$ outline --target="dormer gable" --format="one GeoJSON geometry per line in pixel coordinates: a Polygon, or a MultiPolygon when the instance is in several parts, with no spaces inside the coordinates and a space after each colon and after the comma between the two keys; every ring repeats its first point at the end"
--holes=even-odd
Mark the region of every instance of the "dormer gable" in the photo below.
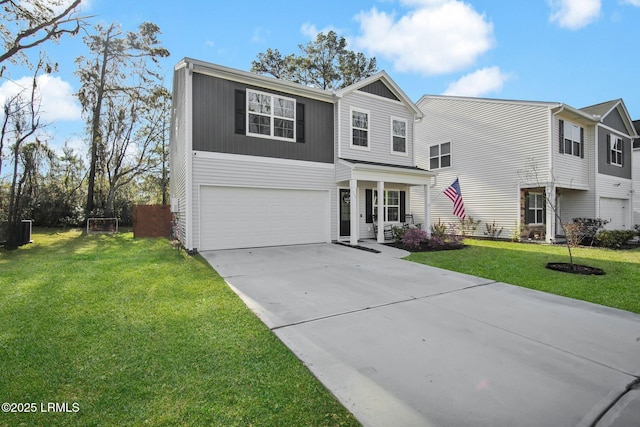
{"type": "Polygon", "coordinates": [[[423,114],[416,105],[405,93],[390,77],[384,70],[369,77],[335,92],[336,97],[341,98],[354,91],[358,91],[400,102],[410,111],[413,113],[416,118],[422,118],[423,114]]]}

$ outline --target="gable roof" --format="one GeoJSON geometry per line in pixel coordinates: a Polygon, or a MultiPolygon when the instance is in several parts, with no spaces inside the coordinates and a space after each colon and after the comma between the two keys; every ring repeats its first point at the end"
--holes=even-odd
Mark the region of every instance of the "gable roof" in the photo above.
{"type": "Polygon", "coordinates": [[[617,110],[623,121],[624,125],[627,130],[627,134],[631,136],[632,138],[637,136],[636,128],[632,119],[631,119],[623,100],[621,98],[614,100],[608,101],[590,106],[582,108],[581,111],[591,114],[601,123],[604,123],[606,117],[610,115],[613,111],[617,110]]]}
{"type": "Polygon", "coordinates": [[[381,71],[373,75],[344,88],[340,89],[335,92],[336,97],[341,98],[350,93],[368,86],[377,81],[382,82],[398,100],[406,106],[416,117],[421,118],[423,117],[423,113],[417,106],[395,82],[390,77],[385,71],[381,71]]]}

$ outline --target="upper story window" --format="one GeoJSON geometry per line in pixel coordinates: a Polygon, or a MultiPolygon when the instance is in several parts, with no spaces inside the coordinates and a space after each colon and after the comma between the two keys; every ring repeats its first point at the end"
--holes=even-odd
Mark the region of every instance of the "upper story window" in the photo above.
{"type": "Polygon", "coordinates": [[[451,166],[451,142],[447,142],[441,144],[430,146],[429,152],[430,158],[430,170],[436,169],[443,168],[451,166]]]}
{"type": "Polygon", "coordinates": [[[295,99],[287,98],[272,94],[247,90],[247,135],[266,137],[291,141],[295,141],[296,105],[295,99]]]}
{"type": "Polygon", "coordinates": [[[362,148],[369,148],[369,113],[365,111],[353,109],[351,112],[352,146],[362,148]]]}
{"type": "Polygon", "coordinates": [[[610,164],[619,166],[623,166],[624,158],[624,144],[622,139],[611,133],[608,138],[609,147],[608,148],[608,160],[610,164]]]}
{"type": "Polygon", "coordinates": [[[575,156],[583,158],[584,156],[584,128],[563,120],[559,120],[559,137],[560,153],[571,154],[575,156]]]}
{"type": "Polygon", "coordinates": [[[407,122],[406,120],[391,118],[391,152],[395,154],[400,154],[407,155],[407,122]]]}

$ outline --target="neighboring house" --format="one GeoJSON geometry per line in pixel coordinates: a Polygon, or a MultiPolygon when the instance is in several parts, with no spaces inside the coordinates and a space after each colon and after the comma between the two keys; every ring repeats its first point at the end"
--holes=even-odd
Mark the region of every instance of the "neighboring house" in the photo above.
{"type": "MultiPolygon", "coordinates": [[[[514,232],[524,238],[543,239],[549,242],[562,233],[553,211],[546,202],[546,197],[556,207],[564,224],[577,217],[602,218],[610,221],[606,228],[627,229],[632,227],[632,139],[636,133],[624,103],[620,99],[580,109],[561,103],[536,102],[442,96],[425,96],[416,103],[426,117],[416,125],[417,165],[438,173],[429,204],[433,222],[458,223],[458,219],[453,216],[451,203],[441,192],[458,176],[467,216],[482,221],[475,234],[482,237],[488,222],[504,228],[500,237],[507,238],[514,232]]],[[[420,193],[416,192],[410,197],[415,206],[423,204],[420,193]]]]}
{"type": "Polygon", "coordinates": [[[408,196],[410,190],[428,200],[433,173],[416,167],[416,152],[414,144],[414,125],[423,115],[384,71],[344,89],[331,92],[191,59],[183,59],[174,69],[171,145],[171,195],[177,235],[184,247],[190,251],[327,242],[343,240],[355,245],[361,237],[383,240],[383,225],[404,223],[407,214],[415,210],[429,214],[425,205],[413,207],[408,196]],[[373,219],[377,220],[378,234],[374,236],[373,219]],[[378,203],[377,194],[382,194],[383,203],[378,203]]]}
{"type": "MultiPolygon", "coordinates": [[[[640,137],[636,137],[633,142],[633,162],[632,166],[633,186],[633,220],[634,224],[640,224],[640,137]]],[[[633,121],[636,132],[636,135],[640,135],[640,120],[633,121]]]]}

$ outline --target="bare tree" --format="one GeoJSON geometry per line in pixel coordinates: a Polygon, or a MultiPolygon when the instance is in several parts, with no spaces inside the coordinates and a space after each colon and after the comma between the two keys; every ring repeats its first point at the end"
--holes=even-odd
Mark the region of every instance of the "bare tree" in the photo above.
{"type": "Polygon", "coordinates": [[[21,218],[22,206],[22,192],[27,179],[34,174],[32,169],[37,166],[33,159],[33,153],[41,143],[37,137],[37,132],[45,126],[40,122],[39,101],[37,89],[37,77],[44,64],[42,60],[38,63],[33,76],[31,88],[27,89],[6,101],[4,107],[5,116],[0,137],[0,147],[7,143],[11,144],[11,150],[13,162],[13,167],[7,212],[8,229],[6,235],[6,247],[17,247],[16,232],[17,226],[21,218]],[[26,144],[32,137],[35,141],[32,147],[27,149],[26,144]]]}

